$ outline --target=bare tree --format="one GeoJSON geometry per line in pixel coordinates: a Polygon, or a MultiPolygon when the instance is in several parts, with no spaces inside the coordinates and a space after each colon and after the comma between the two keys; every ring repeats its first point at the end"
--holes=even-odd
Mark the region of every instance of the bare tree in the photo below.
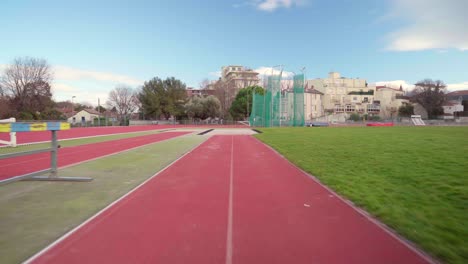
{"type": "Polygon", "coordinates": [[[125,86],[118,86],[109,93],[107,104],[108,108],[111,109],[115,108],[119,117],[121,124],[125,125],[126,118],[137,110],[139,106],[139,101],[136,93],[131,87],[125,86]]]}
{"type": "Polygon", "coordinates": [[[429,119],[435,118],[439,115],[443,114],[443,109],[442,105],[446,100],[445,92],[446,94],[446,86],[444,82],[440,80],[434,81],[430,79],[425,79],[415,84],[414,94],[412,97],[413,101],[419,103],[427,111],[429,119]]]}
{"type": "Polygon", "coordinates": [[[51,69],[46,60],[42,59],[27,57],[22,58],[16,58],[11,65],[7,66],[3,74],[0,78],[0,94],[5,95],[11,102],[17,112],[28,112],[30,113],[41,112],[52,103],[51,97],[52,97],[50,84],[53,79],[51,69]]]}
{"type": "Polygon", "coordinates": [[[208,89],[211,83],[208,79],[205,79],[201,81],[199,85],[199,87],[201,90],[206,89],[208,89]]]}
{"type": "Polygon", "coordinates": [[[223,118],[226,113],[227,113],[228,97],[227,93],[228,91],[227,83],[222,81],[223,80],[219,80],[214,84],[214,88],[215,92],[214,93],[215,97],[217,97],[220,102],[221,106],[221,111],[223,118]]]}

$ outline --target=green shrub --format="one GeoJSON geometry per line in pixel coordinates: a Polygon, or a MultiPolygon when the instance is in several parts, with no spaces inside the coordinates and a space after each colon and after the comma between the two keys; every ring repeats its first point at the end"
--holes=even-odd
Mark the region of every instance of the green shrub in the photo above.
{"type": "Polygon", "coordinates": [[[349,120],[356,121],[362,120],[361,119],[361,118],[359,114],[357,113],[352,113],[349,118],[349,120]]]}

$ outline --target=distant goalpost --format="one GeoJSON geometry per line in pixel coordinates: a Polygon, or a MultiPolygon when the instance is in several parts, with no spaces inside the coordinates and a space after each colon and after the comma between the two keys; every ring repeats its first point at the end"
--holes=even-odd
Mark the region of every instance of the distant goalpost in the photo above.
{"type": "MultiPolygon", "coordinates": [[[[6,146],[15,147],[17,146],[16,132],[9,132],[10,137],[10,141],[0,140],[0,144],[2,144],[6,146]]],[[[1,131],[1,126],[6,124],[15,123],[17,119],[13,118],[9,118],[7,119],[0,119],[0,133],[1,131]]]]}

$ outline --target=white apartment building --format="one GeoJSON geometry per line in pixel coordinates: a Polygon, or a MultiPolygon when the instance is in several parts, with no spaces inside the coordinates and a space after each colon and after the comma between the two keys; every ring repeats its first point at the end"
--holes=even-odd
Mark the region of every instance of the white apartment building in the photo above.
{"type": "Polygon", "coordinates": [[[380,105],[380,111],[379,116],[382,118],[387,119],[396,117],[398,114],[398,108],[404,104],[409,103],[409,97],[404,96],[404,92],[401,85],[399,89],[383,86],[377,86],[376,91],[374,97],[374,102],[380,105]]]}
{"type": "Polygon", "coordinates": [[[250,86],[260,84],[259,73],[240,65],[230,65],[228,66],[223,66],[221,69],[221,77],[220,81],[225,88],[225,95],[226,109],[229,108],[236,95],[240,89],[250,86]]]}
{"type": "Polygon", "coordinates": [[[315,118],[320,117],[324,115],[323,101],[322,99],[324,94],[319,91],[315,89],[305,89],[304,94],[304,116],[306,121],[309,121],[314,119],[315,118]]]}

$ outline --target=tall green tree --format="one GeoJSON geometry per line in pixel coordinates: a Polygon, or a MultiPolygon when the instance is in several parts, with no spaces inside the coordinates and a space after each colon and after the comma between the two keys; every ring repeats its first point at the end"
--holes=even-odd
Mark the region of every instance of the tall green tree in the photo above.
{"type": "Polygon", "coordinates": [[[203,120],[209,118],[216,118],[220,116],[221,112],[221,104],[219,100],[214,96],[209,96],[205,98],[197,96],[192,97],[185,105],[185,110],[188,117],[192,119],[201,119],[203,120]]]}
{"type": "Polygon", "coordinates": [[[264,89],[259,86],[249,86],[239,90],[239,91],[230,107],[229,111],[234,120],[241,120],[245,119],[249,117],[251,113],[253,98],[254,93],[260,94],[264,94],[264,89]]]}
{"type": "Polygon", "coordinates": [[[138,97],[141,103],[141,111],[146,119],[158,119],[162,116],[167,119],[173,116],[179,116],[184,114],[184,105],[186,101],[186,85],[181,81],[173,77],[163,80],[157,77],[156,77],[145,83],[138,95],[138,97]]]}
{"type": "Polygon", "coordinates": [[[210,95],[203,99],[202,103],[203,107],[203,112],[205,116],[205,118],[216,118],[220,116],[221,112],[221,104],[219,100],[214,96],[210,95]]]}
{"type": "Polygon", "coordinates": [[[398,115],[401,117],[411,117],[409,116],[414,115],[414,106],[410,104],[403,104],[403,105],[399,107],[398,111],[398,115]]]}

